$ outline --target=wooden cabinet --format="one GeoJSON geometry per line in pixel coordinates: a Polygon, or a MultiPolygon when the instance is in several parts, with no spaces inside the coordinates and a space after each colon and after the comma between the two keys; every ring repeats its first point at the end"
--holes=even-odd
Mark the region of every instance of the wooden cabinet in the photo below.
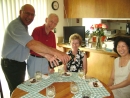
{"type": "MultiPolygon", "coordinates": [[[[81,48],[79,49],[85,51],[88,58],[87,59],[87,64],[88,62],[87,66],[88,70],[87,75],[90,76],[98,78],[98,79],[107,84],[109,80],[113,66],[114,62],[114,60],[117,56],[117,54],[113,52],[97,51],[99,50],[85,48],[81,48]]],[[[67,51],[71,48],[70,47],[69,45],[59,44],[58,45],[58,46],[63,48],[65,53],[67,51]]]]}
{"type": "Polygon", "coordinates": [[[130,5],[130,0],[64,0],[64,7],[65,5],[64,14],[65,12],[64,17],[67,18],[129,18],[130,16],[130,8],[129,3],[130,5]]]}

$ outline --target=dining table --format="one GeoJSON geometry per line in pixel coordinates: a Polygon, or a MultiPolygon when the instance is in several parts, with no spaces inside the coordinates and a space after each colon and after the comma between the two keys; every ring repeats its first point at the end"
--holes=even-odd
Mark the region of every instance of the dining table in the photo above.
{"type": "Polygon", "coordinates": [[[78,75],[78,73],[74,72],[69,72],[69,75],[59,75],[59,73],[55,72],[55,73],[47,75],[43,75],[42,79],[38,82],[31,83],[30,80],[30,79],[24,82],[17,86],[17,87],[13,92],[11,96],[11,98],[47,98],[46,95],[46,88],[51,85],[53,85],[55,88],[56,93],[54,98],[82,98],[82,92],[86,90],[90,92],[91,94],[90,98],[114,98],[113,94],[109,87],[107,85],[96,78],[91,77],[82,79],[78,75]],[[78,84],[79,90],[77,94],[72,94],[70,90],[70,86],[71,82],[76,82],[78,84]],[[94,87],[93,82],[98,82],[100,85],[96,87],[94,87]]]}

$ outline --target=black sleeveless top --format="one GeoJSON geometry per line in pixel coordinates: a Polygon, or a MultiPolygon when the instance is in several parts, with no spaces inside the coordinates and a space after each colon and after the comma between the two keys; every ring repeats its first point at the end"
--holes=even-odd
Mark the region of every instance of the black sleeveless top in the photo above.
{"type": "MultiPolygon", "coordinates": [[[[67,71],[74,72],[78,72],[79,69],[83,68],[83,62],[84,52],[83,52],[78,49],[78,51],[76,55],[75,56],[76,60],[74,62],[74,59],[70,60],[67,64],[67,71]]],[[[72,50],[70,50],[66,53],[69,55],[73,54],[72,53],[72,50]]]]}

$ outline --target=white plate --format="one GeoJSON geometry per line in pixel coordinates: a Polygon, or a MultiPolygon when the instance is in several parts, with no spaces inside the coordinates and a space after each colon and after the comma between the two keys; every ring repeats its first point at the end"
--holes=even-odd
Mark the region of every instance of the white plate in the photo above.
{"type": "Polygon", "coordinates": [[[96,82],[98,86],[96,87],[95,87],[93,83],[96,81],[92,81],[94,82],[90,82],[88,83],[90,87],[91,87],[98,88],[103,86],[102,83],[101,83],[98,81],[96,82]]]}
{"type": "Polygon", "coordinates": [[[47,79],[51,76],[47,75],[44,75],[43,73],[42,77],[43,79],[47,79]]]}
{"type": "Polygon", "coordinates": [[[67,74],[68,75],[62,74],[62,77],[70,77],[72,74],[70,72],[66,72],[67,74]]]}

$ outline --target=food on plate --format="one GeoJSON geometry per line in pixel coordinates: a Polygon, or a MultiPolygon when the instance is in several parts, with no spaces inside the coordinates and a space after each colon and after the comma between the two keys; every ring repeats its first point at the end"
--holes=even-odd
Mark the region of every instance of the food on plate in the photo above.
{"type": "Polygon", "coordinates": [[[61,74],[65,76],[70,76],[70,73],[64,72],[66,73],[61,74]]]}
{"type": "Polygon", "coordinates": [[[95,87],[99,87],[98,83],[97,82],[93,82],[93,86],[95,87]]]}
{"type": "Polygon", "coordinates": [[[34,83],[36,82],[36,79],[33,79],[29,82],[34,83]]]}

